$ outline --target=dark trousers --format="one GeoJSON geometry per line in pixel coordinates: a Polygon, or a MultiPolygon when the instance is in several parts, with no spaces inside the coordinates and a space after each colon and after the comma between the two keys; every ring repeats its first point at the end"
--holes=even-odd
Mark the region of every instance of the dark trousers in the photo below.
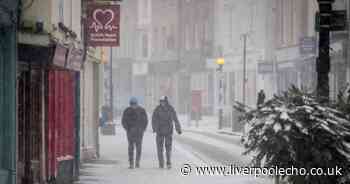
{"type": "Polygon", "coordinates": [[[166,161],[167,165],[171,165],[171,161],[172,143],[172,135],[163,135],[157,134],[156,139],[157,149],[159,164],[160,166],[164,166],[164,147],[165,145],[166,153],[166,161]]]}
{"type": "Polygon", "coordinates": [[[134,164],[134,150],[136,146],[136,165],[139,165],[142,151],[142,143],[143,135],[144,134],[135,136],[128,134],[128,153],[130,166],[134,164]]]}

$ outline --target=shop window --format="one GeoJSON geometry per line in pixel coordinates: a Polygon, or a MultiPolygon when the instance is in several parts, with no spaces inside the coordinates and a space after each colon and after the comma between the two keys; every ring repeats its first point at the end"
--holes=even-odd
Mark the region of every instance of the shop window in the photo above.
{"type": "Polygon", "coordinates": [[[64,0],[59,0],[59,22],[65,23],[64,22],[64,0]]]}
{"type": "Polygon", "coordinates": [[[142,40],[143,43],[142,56],[146,58],[148,57],[148,38],[146,34],[144,35],[143,36],[143,40],[142,38],[143,42],[142,40]]]}

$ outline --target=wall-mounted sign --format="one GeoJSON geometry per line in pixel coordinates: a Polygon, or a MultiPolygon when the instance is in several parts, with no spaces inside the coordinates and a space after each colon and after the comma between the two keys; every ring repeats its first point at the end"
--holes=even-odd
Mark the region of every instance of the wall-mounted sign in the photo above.
{"type": "Polygon", "coordinates": [[[202,91],[200,90],[192,90],[192,100],[191,107],[192,105],[191,109],[193,113],[194,112],[199,113],[201,111],[202,107],[202,91]]]}
{"type": "Polygon", "coordinates": [[[133,63],[132,67],[133,73],[134,76],[141,75],[147,75],[148,73],[148,63],[146,62],[142,62],[138,63],[133,63]]]}
{"type": "Polygon", "coordinates": [[[315,37],[305,37],[300,39],[300,54],[316,54],[317,42],[315,37]]]}
{"type": "Polygon", "coordinates": [[[96,46],[110,47],[119,46],[119,42],[120,38],[119,39],[120,21],[120,5],[101,5],[92,3],[88,5],[87,18],[86,24],[85,26],[87,30],[87,43],[89,46],[98,47],[96,46]]]}
{"type": "Polygon", "coordinates": [[[79,49],[76,49],[72,47],[69,51],[67,59],[67,68],[72,70],[79,71],[81,70],[83,62],[83,51],[79,49]]]}
{"type": "Polygon", "coordinates": [[[347,11],[345,10],[336,10],[332,12],[332,31],[343,31],[347,29],[347,11]]]}
{"type": "Polygon", "coordinates": [[[69,50],[62,45],[58,44],[57,43],[55,50],[54,56],[52,61],[53,65],[60,67],[65,67],[66,65],[66,56],[68,51],[69,50]]]}
{"type": "Polygon", "coordinates": [[[261,74],[265,74],[272,73],[273,71],[273,67],[274,69],[273,63],[258,63],[258,73],[261,74]]]}
{"type": "MultiPolygon", "coordinates": [[[[347,26],[347,11],[345,10],[333,10],[331,13],[331,21],[322,21],[321,23],[321,17],[320,12],[316,12],[315,21],[315,29],[318,33],[320,30],[321,25],[326,25],[330,24],[330,30],[333,31],[343,31],[348,29],[347,26]]],[[[328,13],[324,13],[327,14],[324,16],[329,16],[328,13]]],[[[326,18],[325,20],[327,20],[326,18]]]]}

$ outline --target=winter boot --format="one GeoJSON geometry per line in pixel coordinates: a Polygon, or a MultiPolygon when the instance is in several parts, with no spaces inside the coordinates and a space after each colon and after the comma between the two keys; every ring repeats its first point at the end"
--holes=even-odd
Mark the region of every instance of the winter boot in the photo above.
{"type": "Polygon", "coordinates": [[[131,162],[129,164],[129,169],[134,169],[134,164],[135,163],[131,162]]]}

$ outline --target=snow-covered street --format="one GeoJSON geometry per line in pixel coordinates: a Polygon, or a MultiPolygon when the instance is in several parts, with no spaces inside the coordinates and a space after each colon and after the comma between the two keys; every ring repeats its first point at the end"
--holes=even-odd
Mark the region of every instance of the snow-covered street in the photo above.
{"type": "Polygon", "coordinates": [[[155,140],[155,136],[149,129],[144,136],[141,164],[141,168],[132,170],[128,168],[127,143],[125,132],[120,126],[116,126],[117,132],[116,136],[101,136],[100,140],[101,148],[101,159],[82,164],[80,181],[75,184],[110,184],[121,183],[144,184],[157,184],[172,183],[176,184],[189,183],[224,183],[230,184],[234,183],[243,184],[263,184],[272,183],[270,179],[264,178],[255,178],[251,176],[197,176],[194,171],[188,176],[183,176],[180,171],[184,164],[189,164],[193,166],[215,165],[226,164],[244,164],[248,162],[248,158],[240,155],[243,149],[238,144],[239,136],[220,135],[215,133],[201,132],[197,132],[189,130],[185,130],[181,136],[176,135],[174,140],[172,160],[173,160],[173,167],[171,170],[158,168],[155,140]]]}

